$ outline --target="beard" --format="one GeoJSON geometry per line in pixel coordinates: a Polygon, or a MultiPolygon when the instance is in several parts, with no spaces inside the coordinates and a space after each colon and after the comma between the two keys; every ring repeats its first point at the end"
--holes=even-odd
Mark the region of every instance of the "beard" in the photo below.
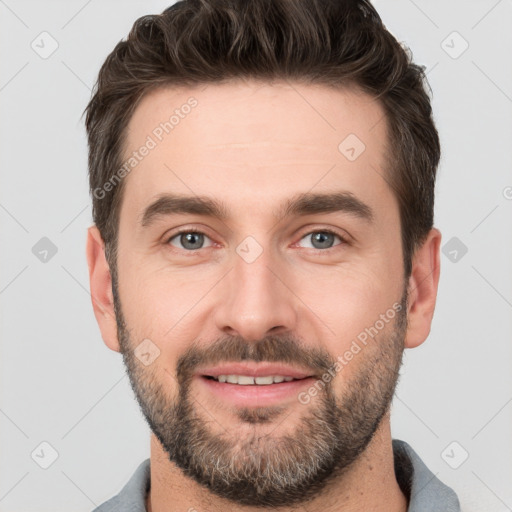
{"type": "Polygon", "coordinates": [[[325,374],[337,361],[325,350],[309,347],[291,336],[270,336],[256,342],[248,342],[240,337],[224,337],[202,346],[195,342],[180,357],[176,365],[177,397],[170,397],[163,383],[155,375],[150,367],[145,367],[134,354],[137,343],[132,339],[122,313],[116,284],[112,282],[119,341],[125,366],[136,398],[148,424],[172,462],[186,475],[216,495],[240,505],[264,507],[275,507],[305,503],[311,500],[331,481],[342,476],[364,452],[389,409],[398,379],[407,327],[407,294],[403,294],[401,308],[385,330],[365,345],[356,357],[358,366],[336,397],[332,384],[340,379],[329,380],[311,403],[299,407],[299,418],[293,431],[278,436],[276,430],[287,418],[287,406],[235,408],[235,414],[243,429],[231,420],[228,428],[224,428],[210,411],[193,396],[191,385],[195,370],[203,365],[211,365],[219,362],[262,361],[287,363],[310,369],[313,375],[325,374]]]}

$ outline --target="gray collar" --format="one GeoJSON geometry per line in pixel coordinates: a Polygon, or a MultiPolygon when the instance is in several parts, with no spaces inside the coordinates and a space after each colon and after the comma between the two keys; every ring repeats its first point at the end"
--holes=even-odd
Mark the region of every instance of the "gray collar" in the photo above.
{"type": "Polygon", "coordinates": [[[409,500],[408,512],[460,512],[460,505],[457,496],[454,491],[443,483],[430,471],[417,454],[406,442],[398,440],[392,440],[393,448],[396,477],[402,491],[409,500]]]}

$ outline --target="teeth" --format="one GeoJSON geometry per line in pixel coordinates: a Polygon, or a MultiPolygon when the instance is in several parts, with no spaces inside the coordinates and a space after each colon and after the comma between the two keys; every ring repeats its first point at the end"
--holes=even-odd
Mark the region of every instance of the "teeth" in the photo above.
{"type": "Polygon", "coordinates": [[[274,382],[274,378],[271,376],[259,376],[261,377],[256,377],[254,380],[256,384],[261,385],[268,385],[273,383],[274,382]]]}
{"type": "Polygon", "coordinates": [[[261,376],[257,377],[242,375],[219,375],[218,377],[214,377],[214,379],[222,383],[227,383],[243,385],[269,385],[274,383],[289,382],[295,379],[292,377],[279,375],[273,376],[261,376]]]}

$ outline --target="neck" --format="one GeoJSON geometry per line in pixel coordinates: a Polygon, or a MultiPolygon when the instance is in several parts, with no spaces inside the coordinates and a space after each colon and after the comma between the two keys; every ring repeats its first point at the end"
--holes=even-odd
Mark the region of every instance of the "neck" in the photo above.
{"type": "MultiPolygon", "coordinates": [[[[407,512],[407,501],[400,489],[395,476],[389,417],[389,412],[384,418],[375,435],[365,451],[352,466],[337,479],[333,479],[318,495],[307,503],[308,510],[321,510],[325,512],[355,512],[372,511],[407,512]]],[[[167,454],[155,436],[151,434],[151,488],[146,501],[147,512],[172,512],[186,510],[217,512],[261,512],[261,508],[242,506],[212,494],[206,489],[184,475],[178,467],[170,461],[167,454]]],[[[289,512],[303,509],[300,505],[275,508],[276,512],[289,512]]]]}

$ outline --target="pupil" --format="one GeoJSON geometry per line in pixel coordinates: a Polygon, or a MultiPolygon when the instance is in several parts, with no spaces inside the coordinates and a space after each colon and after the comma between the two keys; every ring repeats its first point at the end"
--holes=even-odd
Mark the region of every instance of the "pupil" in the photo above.
{"type": "Polygon", "coordinates": [[[181,235],[181,242],[184,247],[190,249],[196,249],[200,248],[203,242],[203,235],[199,233],[188,233],[181,235]]]}
{"type": "Polygon", "coordinates": [[[332,241],[333,235],[329,233],[323,232],[317,232],[313,237],[313,246],[316,248],[328,248],[332,245],[332,241]]]}

